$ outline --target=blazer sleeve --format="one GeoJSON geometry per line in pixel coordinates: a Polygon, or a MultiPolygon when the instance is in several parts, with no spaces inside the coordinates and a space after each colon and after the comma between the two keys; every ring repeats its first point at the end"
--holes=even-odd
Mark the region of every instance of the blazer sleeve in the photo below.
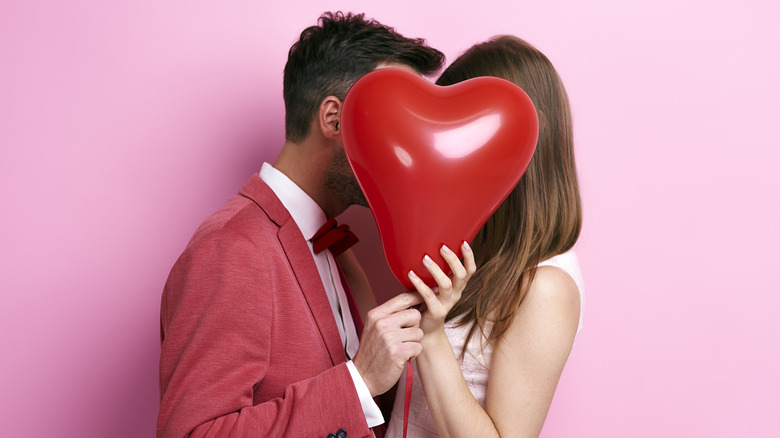
{"type": "MultiPolygon", "coordinates": [[[[345,363],[325,369],[320,374],[289,384],[281,397],[254,404],[254,389],[263,382],[271,360],[280,361],[279,357],[269,358],[272,331],[284,328],[273,327],[273,292],[266,289],[272,285],[267,261],[251,241],[230,230],[219,230],[191,243],[174,266],[166,284],[161,305],[161,321],[163,336],[160,366],[160,409],[157,428],[157,437],[263,437],[267,436],[324,437],[343,429],[351,436],[371,436],[357,394],[345,363]]],[[[298,359],[291,349],[289,358],[291,368],[298,359]]]]}

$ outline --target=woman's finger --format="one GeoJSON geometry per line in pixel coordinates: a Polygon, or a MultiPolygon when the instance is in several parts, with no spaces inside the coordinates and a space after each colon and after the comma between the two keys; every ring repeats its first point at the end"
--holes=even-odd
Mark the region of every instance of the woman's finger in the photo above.
{"type": "Polygon", "coordinates": [[[440,252],[442,256],[448,264],[452,272],[452,286],[454,290],[459,291],[464,287],[468,280],[469,276],[467,270],[461,262],[456,254],[445,245],[441,248],[440,252]]]}
{"type": "Polygon", "coordinates": [[[427,286],[423,280],[419,278],[414,271],[410,270],[408,273],[408,277],[422,298],[425,306],[429,308],[434,307],[438,305],[439,299],[431,288],[427,286]]]}
{"type": "Polygon", "coordinates": [[[435,318],[443,318],[446,314],[445,310],[439,298],[430,287],[427,286],[413,271],[409,271],[408,276],[410,280],[417,290],[424,301],[426,308],[426,312],[435,318]]]}
{"type": "Polygon", "coordinates": [[[469,278],[475,273],[476,269],[476,265],[473,252],[471,248],[468,243],[464,241],[461,247],[462,252],[463,256],[463,264],[467,272],[469,278]]]}
{"type": "MultiPolygon", "coordinates": [[[[463,271],[457,271],[460,273],[455,275],[455,289],[461,292],[465,289],[468,282],[476,270],[476,265],[473,252],[467,242],[464,241],[461,247],[461,252],[463,256],[463,261],[460,267],[462,267],[463,271]]],[[[459,295],[457,299],[460,299],[459,295]]]]}
{"type": "Polygon", "coordinates": [[[452,281],[442,270],[427,254],[423,259],[423,263],[427,270],[432,275],[438,286],[439,290],[439,297],[449,300],[452,288],[452,281]]]}

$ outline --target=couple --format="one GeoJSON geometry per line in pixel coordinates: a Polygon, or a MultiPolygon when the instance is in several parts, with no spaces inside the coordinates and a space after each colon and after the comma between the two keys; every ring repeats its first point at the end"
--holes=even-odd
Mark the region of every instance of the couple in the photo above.
{"type": "Polygon", "coordinates": [[[393,393],[407,360],[414,359],[415,368],[408,436],[536,436],[540,432],[561,373],[580,326],[582,284],[576,257],[571,250],[581,229],[581,209],[573,153],[571,119],[564,87],[547,57],[523,41],[506,35],[472,47],[443,73],[436,83],[445,86],[478,76],[498,76],[514,82],[526,91],[536,106],[540,122],[539,145],[524,177],[469,245],[463,242],[463,263],[445,246],[440,251],[454,273],[450,278],[426,258],[420,264],[437,278],[438,296],[411,273],[417,292],[402,293],[378,306],[354,254],[343,245],[324,249],[320,237],[327,231],[345,233],[330,220],[353,204],[367,205],[343,152],[339,127],[341,104],[350,86],[361,76],[377,68],[402,67],[429,76],[441,68],[444,58],[440,52],[361,15],[325,13],[290,49],[284,72],[286,140],[273,166],[266,163],[225,206],[201,225],[171,271],[161,299],[160,407],[157,437],[208,436],[252,436],[329,437],[402,436],[405,385],[400,385],[387,426],[377,396],[393,393]]]}

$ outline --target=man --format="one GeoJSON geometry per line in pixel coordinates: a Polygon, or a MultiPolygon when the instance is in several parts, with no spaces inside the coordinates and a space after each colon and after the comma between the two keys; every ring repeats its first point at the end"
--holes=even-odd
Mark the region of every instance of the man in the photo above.
{"type": "Polygon", "coordinates": [[[406,360],[420,353],[419,311],[409,308],[421,301],[415,294],[401,294],[369,312],[364,329],[357,305],[372,302],[365,278],[350,250],[334,258],[344,247],[323,250],[321,226],[352,204],[366,204],[346,160],[340,137],[341,104],[354,80],[376,68],[399,66],[427,75],[440,69],[444,56],[418,39],[406,39],[390,28],[358,15],[328,14],[321,16],[318,25],[307,28],[290,50],[284,74],[284,95],[286,111],[286,142],[273,166],[266,163],[222,209],[203,222],[172,270],[163,292],[161,312],[160,410],[157,431],[158,437],[202,436],[312,436],[369,436],[384,420],[372,398],[389,390],[397,382],[406,360]],[[357,289],[354,300],[344,277],[357,289]]]}

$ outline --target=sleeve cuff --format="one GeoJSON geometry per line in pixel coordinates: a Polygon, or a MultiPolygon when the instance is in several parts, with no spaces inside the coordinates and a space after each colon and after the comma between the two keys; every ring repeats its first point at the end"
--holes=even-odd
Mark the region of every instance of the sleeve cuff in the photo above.
{"type": "Polygon", "coordinates": [[[384,423],[384,419],[380,409],[372,397],[367,386],[351,360],[346,362],[348,368],[358,394],[360,402],[368,427],[371,428],[375,427],[384,423]]]}

